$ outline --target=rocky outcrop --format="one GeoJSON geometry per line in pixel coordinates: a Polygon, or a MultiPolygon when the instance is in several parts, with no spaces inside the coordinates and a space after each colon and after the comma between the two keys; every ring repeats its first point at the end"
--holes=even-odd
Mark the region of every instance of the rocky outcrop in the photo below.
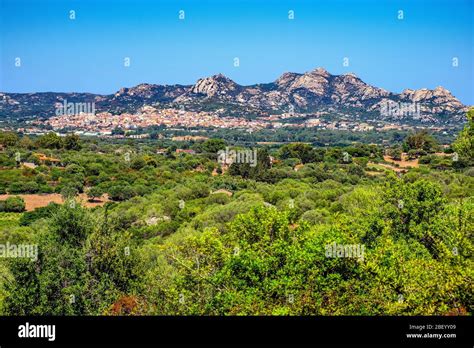
{"type": "Polygon", "coordinates": [[[206,95],[205,96],[209,97],[220,96],[227,97],[233,95],[238,91],[240,86],[230,79],[221,74],[219,74],[207,78],[199,79],[195,85],[190,89],[190,93],[206,95]]]}
{"type": "Polygon", "coordinates": [[[333,75],[321,67],[303,74],[287,72],[271,83],[242,86],[221,74],[200,79],[192,86],[141,84],[131,88],[123,88],[111,95],[96,95],[84,93],[32,93],[28,94],[0,93],[0,117],[45,117],[54,115],[54,103],[66,99],[73,101],[84,99],[95,101],[97,111],[108,111],[113,113],[126,112],[136,112],[146,106],[161,107],[175,107],[179,105],[192,106],[193,110],[218,108],[223,115],[232,110],[233,115],[244,115],[251,113],[267,114],[279,110],[285,112],[291,108],[298,112],[306,112],[330,110],[344,110],[345,113],[352,108],[357,108],[357,112],[367,112],[374,118],[399,120],[412,118],[418,120],[435,123],[439,122],[448,123],[462,120],[467,108],[448,91],[442,87],[438,87],[433,90],[424,89],[416,90],[406,89],[400,95],[369,85],[353,74],[333,75]],[[411,107],[415,105],[420,114],[386,113],[380,111],[394,103],[399,104],[402,109],[407,104],[411,107]]]}

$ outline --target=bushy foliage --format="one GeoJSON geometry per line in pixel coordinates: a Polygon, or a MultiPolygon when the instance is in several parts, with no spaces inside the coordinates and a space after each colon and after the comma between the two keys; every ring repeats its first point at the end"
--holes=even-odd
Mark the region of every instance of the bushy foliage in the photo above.
{"type": "Polygon", "coordinates": [[[23,212],[25,209],[25,203],[23,199],[21,197],[17,196],[12,196],[14,197],[9,197],[5,200],[4,201],[0,201],[0,212],[17,212],[15,213],[23,212]]]}
{"type": "MultiPolygon", "coordinates": [[[[217,169],[216,153],[227,145],[217,138],[185,146],[197,150],[196,154],[175,155],[176,144],[166,142],[167,154],[157,154],[154,145],[138,145],[132,141],[118,143],[80,140],[74,136],[58,139],[50,133],[22,148],[22,158],[32,162],[39,157],[29,147],[61,161],[23,168],[13,158],[20,141],[10,133],[0,137],[7,150],[1,157],[0,188],[7,193],[38,193],[50,190],[63,194],[64,201],[24,213],[20,199],[9,197],[0,207],[9,206],[16,213],[0,213],[0,242],[25,243],[39,246],[37,258],[15,258],[0,260],[0,313],[10,315],[392,315],[449,315],[472,314],[474,202],[474,176],[470,167],[469,136],[472,129],[472,116],[470,112],[469,124],[452,146],[459,156],[458,164],[449,157],[433,153],[437,146],[427,133],[414,133],[405,140],[405,150],[412,159],[419,158],[420,166],[396,175],[383,160],[384,146],[349,144],[322,148],[303,143],[287,144],[280,147],[258,149],[256,167],[246,163],[234,163],[228,168],[217,169]],[[106,193],[100,202],[87,202],[82,192],[92,201],[106,193]],[[82,204],[92,204],[98,207],[86,208],[82,204]]],[[[404,141],[399,133],[397,141],[404,141]]]]}

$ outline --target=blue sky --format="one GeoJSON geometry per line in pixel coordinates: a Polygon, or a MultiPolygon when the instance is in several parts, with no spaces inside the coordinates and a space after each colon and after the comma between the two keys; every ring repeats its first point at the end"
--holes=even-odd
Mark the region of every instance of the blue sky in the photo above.
{"type": "Polygon", "coordinates": [[[221,72],[242,85],[273,81],[285,71],[304,72],[321,66],[333,74],[352,72],[368,83],[395,92],[408,88],[434,88],[440,85],[448,89],[465,104],[474,105],[474,0],[326,0],[322,1],[220,0],[101,0],[0,0],[0,63],[0,92],[74,91],[110,94],[122,87],[130,87],[143,82],[163,84],[192,84],[199,78],[221,72]],[[69,10],[75,10],[76,20],[69,20],[69,10]],[[185,20],[179,20],[179,10],[185,10],[185,20]],[[289,10],[294,10],[295,20],[288,20],[289,10]],[[124,67],[124,57],[130,57],[130,67],[124,67]],[[453,56],[458,58],[459,67],[452,67],[453,56]],[[21,58],[21,67],[15,67],[15,57],[21,58]],[[343,57],[349,58],[349,67],[343,67],[343,57]],[[240,67],[234,67],[234,57],[239,57],[240,67]],[[399,9],[403,11],[403,20],[397,18],[399,9]]]}

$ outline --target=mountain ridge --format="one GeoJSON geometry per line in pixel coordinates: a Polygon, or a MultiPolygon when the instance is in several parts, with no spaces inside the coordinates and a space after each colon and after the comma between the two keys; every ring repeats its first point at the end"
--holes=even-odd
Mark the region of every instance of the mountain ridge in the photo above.
{"type": "Polygon", "coordinates": [[[272,82],[249,85],[241,85],[221,73],[198,79],[194,85],[166,85],[142,83],[132,87],[123,87],[114,93],[110,94],[46,92],[28,93],[0,93],[0,118],[46,118],[54,115],[55,105],[64,101],[76,103],[94,102],[97,112],[126,113],[135,113],[145,106],[163,107],[182,107],[197,111],[219,111],[224,115],[228,114],[236,116],[260,115],[293,111],[300,113],[310,113],[320,111],[361,114],[377,118],[391,120],[413,119],[421,122],[446,123],[462,121],[467,108],[444,87],[439,86],[432,90],[425,88],[416,90],[407,88],[400,93],[396,93],[368,84],[353,73],[333,75],[324,68],[320,67],[304,73],[285,72],[272,82]],[[398,110],[405,105],[419,111],[416,115],[404,115],[393,110],[398,110]],[[383,114],[382,110],[391,110],[391,113],[383,114]]]}

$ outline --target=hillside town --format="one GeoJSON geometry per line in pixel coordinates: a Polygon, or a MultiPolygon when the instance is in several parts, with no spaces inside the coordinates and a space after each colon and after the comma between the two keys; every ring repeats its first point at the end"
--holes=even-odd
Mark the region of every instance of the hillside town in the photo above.
{"type": "MultiPolygon", "coordinates": [[[[74,131],[78,134],[89,136],[120,137],[127,133],[129,137],[136,137],[140,138],[147,137],[146,131],[136,135],[136,130],[141,130],[156,126],[163,126],[169,129],[174,127],[193,128],[240,129],[250,133],[265,129],[296,128],[313,128],[321,130],[342,130],[359,132],[395,130],[412,130],[413,126],[409,125],[371,120],[365,121],[351,120],[349,116],[336,120],[326,119],[324,113],[307,114],[287,113],[257,117],[253,119],[249,119],[237,117],[225,117],[213,112],[198,112],[175,109],[164,109],[160,110],[144,107],[141,112],[136,114],[126,113],[115,115],[105,112],[95,114],[83,113],[72,115],[65,115],[55,116],[43,121],[37,120],[28,122],[29,127],[25,127],[20,130],[26,134],[43,134],[45,125],[60,133],[65,130],[74,131]],[[113,132],[118,129],[122,130],[119,135],[113,132]]],[[[432,131],[443,131],[441,127],[431,127],[432,131]]]]}

